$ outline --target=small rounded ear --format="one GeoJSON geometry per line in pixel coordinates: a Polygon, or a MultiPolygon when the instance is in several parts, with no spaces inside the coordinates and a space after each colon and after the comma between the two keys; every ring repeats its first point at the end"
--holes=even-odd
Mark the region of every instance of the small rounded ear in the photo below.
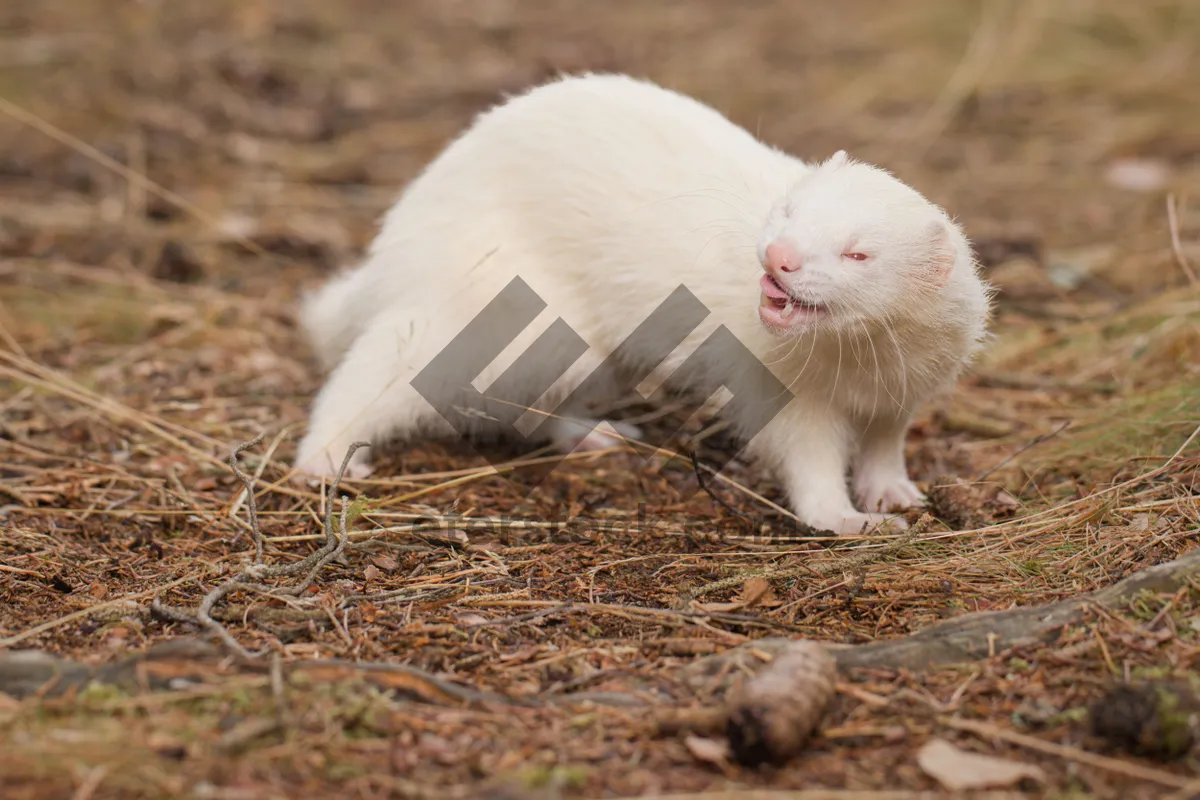
{"type": "Polygon", "coordinates": [[[944,286],[948,281],[956,263],[956,253],[946,223],[940,219],[929,224],[926,236],[927,247],[929,248],[928,275],[933,283],[938,286],[944,286]]]}
{"type": "Polygon", "coordinates": [[[837,167],[846,165],[849,160],[849,156],[845,150],[839,150],[826,162],[828,166],[837,167]]]}

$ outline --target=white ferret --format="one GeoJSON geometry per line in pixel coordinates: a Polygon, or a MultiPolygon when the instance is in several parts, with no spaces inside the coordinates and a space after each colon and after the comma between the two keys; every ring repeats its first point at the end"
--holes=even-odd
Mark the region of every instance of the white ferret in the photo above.
{"type": "MultiPolygon", "coordinates": [[[[686,361],[722,325],[793,395],[763,428],[750,403],[728,402],[747,454],[776,473],[798,518],[815,527],[845,533],[903,520],[883,513],[921,504],[925,498],[907,475],[903,439],[917,406],[953,383],[985,338],[991,298],[962,231],[945,212],[887,172],[838,153],[824,163],[808,164],[762,143],[715,110],[693,99],[624,75],[587,75],[551,81],[485,112],[411,183],[387,215],[364,263],[305,298],[301,322],[330,377],[318,395],[295,464],[300,477],[334,474],[350,444],[470,430],[486,435],[503,407],[522,413],[532,441],[552,441],[562,450],[610,446],[620,439],[586,415],[577,391],[566,409],[558,405],[614,350],[628,370],[674,390],[735,384],[746,362],[716,350],[686,361]],[[412,383],[518,277],[546,306],[533,324],[504,312],[455,350],[458,362],[431,379],[443,387],[436,407],[412,383]],[[620,347],[682,285],[709,312],[699,326],[662,334],[679,345],[664,360],[661,346],[620,347]],[[470,402],[502,382],[506,401],[483,413],[470,402]],[[573,350],[564,321],[587,345],[573,350]],[[465,427],[447,421],[447,414],[479,421],[465,427]],[[520,380],[504,372],[519,361],[520,380]]],[[[372,469],[360,449],[347,474],[364,478],[372,469]]],[[[616,434],[637,437],[635,427],[617,425],[616,434]]]]}

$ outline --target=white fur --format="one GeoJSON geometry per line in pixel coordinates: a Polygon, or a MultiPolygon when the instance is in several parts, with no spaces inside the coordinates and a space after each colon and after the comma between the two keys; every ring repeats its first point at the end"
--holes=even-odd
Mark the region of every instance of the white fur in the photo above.
{"type": "MultiPolygon", "coordinates": [[[[451,428],[408,383],[513,277],[520,276],[549,307],[474,383],[483,390],[558,316],[583,338],[591,348],[544,397],[522,397],[520,403],[564,415],[580,409],[556,409],[560,399],[682,283],[712,312],[654,375],[664,377],[722,323],[796,393],[785,409],[748,444],[748,452],[777,472],[800,519],[818,527],[847,533],[881,522],[890,505],[910,506],[924,499],[907,477],[903,449],[905,431],[918,405],[953,382],[984,336],[990,301],[962,233],[945,213],[886,172],[839,155],[813,166],[769,147],[704,104],[648,83],[617,75],[586,75],[548,83],[484,113],[411,184],[387,215],[364,263],[306,299],[302,317],[312,344],[331,373],[315,401],[309,432],[298,450],[298,472],[325,476],[335,471],[351,441],[452,434],[451,428]],[[827,319],[775,331],[758,319],[763,249],[779,239],[804,256],[804,269],[789,277],[788,292],[828,307],[827,319]],[[849,262],[840,256],[850,244],[872,254],[866,262],[849,262]],[[845,478],[852,466],[856,508],[845,478]]],[[[609,436],[554,421],[538,432],[566,449],[612,444],[609,436]]],[[[351,475],[369,474],[367,460],[355,458],[351,475]]],[[[735,364],[710,363],[713,374],[728,374],[735,364]]]]}

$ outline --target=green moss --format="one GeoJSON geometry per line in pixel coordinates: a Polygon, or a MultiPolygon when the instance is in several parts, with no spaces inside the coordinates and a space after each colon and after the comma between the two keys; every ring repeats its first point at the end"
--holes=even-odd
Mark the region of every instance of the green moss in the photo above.
{"type": "Polygon", "coordinates": [[[520,773],[519,779],[522,784],[530,789],[561,788],[579,790],[585,785],[590,772],[587,767],[579,766],[559,766],[536,766],[527,768],[520,773]]]}
{"type": "Polygon", "coordinates": [[[1082,706],[1064,710],[1051,718],[1050,723],[1054,725],[1066,723],[1080,723],[1088,718],[1088,709],[1082,706]]]}
{"type": "Polygon", "coordinates": [[[81,705],[85,708],[93,708],[128,698],[129,694],[117,686],[111,684],[93,683],[88,684],[78,696],[81,705]]]}
{"type": "Polygon", "coordinates": [[[1164,665],[1156,665],[1152,666],[1135,666],[1129,671],[1132,678],[1142,681],[1151,680],[1162,680],[1169,677],[1172,671],[1170,666],[1164,665]]]}
{"type": "Polygon", "coordinates": [[[245,713],[253,706],[254,702],[249,692],[244,689],[239,689],[229,694],[229,700],[230,706],[236,713],[245,713]]]}
{"type": "MultiPolygon", "coordinates": [[[[1052,468],[1059,472],[1065,467],[1086,475],[1093,472],[1111,473],[1113,467],[1139,457],[1166,457],[1177,451],[1200,421],[1200,376],[1182,376],[1180,381],[1155,390],[1139,392],[1120,399],[1110,406],[1089,416],[1066,433],[1048,442],[1026,462],[1029,467],[1052,468]]],[[[1200,439],[1190,444],[1183,456],[1200,454],[1200,439]]]]}
{"type": "Polygon", "coordinates": [[[350,530],[356,519],[368,510],[372,503],[371,499],[365,494],[361,494],[350,503],[347,511],[346,524],[347,530],[350,530]]]}
{"type": "Polygon", "coordinates": [[[1165,753],[1172,756],[1182,755],[1188,751],[1193,743],[1196,713],[1194,705],[1183,701],[1176,688],[1165,685],[1155,686],[1158,702],[1158,711],[1162,748],[1165,753]]]}
{"type": "Polygon", "coordinates": [[[586,713],[573,717],[570,721],[569,726],[573,729],[582,729],[590,727],[597,722],[599,718],[597,714],[593,713],[586,713]]]}
{"type": "Polygon", "coordinates": [[[1037,576],[1043,574],[1044,570],[1044,566],[1041,562],[1034,560],[1028,560],[1017,564],[1017,569],[1022,573],[1029,576],[1037,576]]]}
{"type": "Polygon", "coordinates": [[[355,763],[334,761],[326,764],[324,770],[325,776],[330,780],[336,782],[342,782],[351,780],[362,777],[367,774],[367,770],[361,765],[355,763]]]}
{"type": "Polygon", "coordinates": [[[4,297],[4,301],[17,321],[18,328],[33,325],[58,335],[69,332],[74,340],[92,340],[108,344],[132,344],[145,340],[153,322],[144,298],[112,287],[89,287],[87,291],[47,291],[34,287],[27,287],[25,291],[4,297]]]}

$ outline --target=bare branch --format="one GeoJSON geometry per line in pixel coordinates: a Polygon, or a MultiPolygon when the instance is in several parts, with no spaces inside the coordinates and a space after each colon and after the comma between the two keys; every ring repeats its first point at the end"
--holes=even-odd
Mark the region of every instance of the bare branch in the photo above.
{"type": "Polygon", "coordinates": [[[333,507],[346,469],[355,452],[369,443],[359,441],[351,445],[335,478],[329,487],[323,546],[307,557],[292,564],[271,566],[264,563],[264,539],[259,525],[255,495],[255,480],[240,468],[239,455],[265,438],[261,435],[234,448],[229,459],[230,468],[246,489],[248,519],[256,551],[253,563],[209,592],[192,612],[165,604],[156,596],[151,603],[151,611],[169,621],[192,624],[203,628],[215,635],[230,652],[243,661],[255,661],[268,651],[251,652],[241,645],[212,614],[216,605],[230,595],[239,592],[251,592],[296,597],[308,589],[331,561],[342,556],[349,541],[348,528],[351,503],[347,497],[342,496],[341,512],[335,522],[333,507]],[[262,582],[273,579],[302,576],[290,585],[272,586],[262,582]]]}
{"type": "Polygon", "coordinates": [[[263,549],[263,537],[259,527],[254,489],[254,480],[240,469],[239,462],[239,455],[246,450],[257,445],[263,441],[265,435],[261,433],[253,439],[236,446],[233,450],[229,459],[229,464],[235,475],[246,489],[247,497],[247,514],[255,549],[255,557],[254,564],[258,565],[263,563],[264,554],[263,549]]]}

